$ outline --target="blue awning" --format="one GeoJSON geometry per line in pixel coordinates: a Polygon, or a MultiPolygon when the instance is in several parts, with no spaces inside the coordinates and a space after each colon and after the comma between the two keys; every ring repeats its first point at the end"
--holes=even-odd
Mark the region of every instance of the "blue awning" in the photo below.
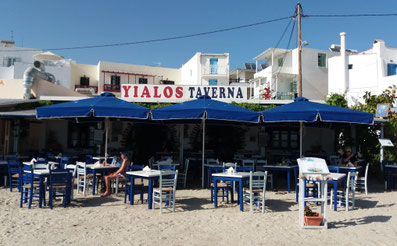
{"type": "Polygon", "coordinates": [[[149,109],[117,98],[111,93],[103,93],[101,96],[97,97],[62,103],[53,105],[36,108],[37,116],[38,119],[65,118],[95,117],[108,118],[119,118],[142,119],[147,119],[149,114],[149,109]]]}
{"type": "Polygon", "coordinates": [[[265,123],[268,122],[314,122],[318,121],[325,122],[346,123],[363,124],[373,124],[374,120],[374,114],[363,112],[346,108],[312,102],[303,97],[297,97],[294,102],[281,106],[276,107],[268,110],[262,111],[263,119],[265,123]]]}
{"type": "Polygon", "coordinates": [[[231,104],[215,100],[212,100],[209,96],[205,95],[195,100],[185,102],[168,106],[152,110],[152,119],[157,120],[178,120],[205,119],[212,120],[233,121],[237,122],[258,123],[260,118],[260,113],[250,110],[231,104]]]}

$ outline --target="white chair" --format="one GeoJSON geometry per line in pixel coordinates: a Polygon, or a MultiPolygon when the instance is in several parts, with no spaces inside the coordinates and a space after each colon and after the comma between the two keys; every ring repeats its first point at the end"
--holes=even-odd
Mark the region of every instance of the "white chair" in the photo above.
{"type": "Polygon", "coordinates": [[[102,175],[100,174],[96,174],[97,176],[96,180],[97,180],[96,184],[93,184],[92,182],[93,178],[93,174],[87,174],[87,170],[86,163],[84,162],[76,162],[76,168],[77,188],[77,192],[78,194],[81,188],[83,189],[83,195],[87,194],[86,193],[86,190],[90,184],[94,190],[95,186],[96,185],[98,184],[98,177],[102,175]]]}
{"type": "MultiPolygon", "coordinates": [[[[256,161],[256,169],[254,170],[258,171],[263,170],[262,168],[263,166],[267,166],[268,164],[267,160],[259,159],[257,160],[256,161]]],[[[270,187],[272,190],[274,186],[273,185],[273,177],[272,173],[268,173],[267,176],[267,182],[270,183],[270,187]]]]}
{"type": "Polygon", "coordinates": [[[179,183],[183,183],[183,187],[186,188],[186,184],[188,171],[189,165],[190,160],[188,159],[186,159],[185,162],[184,169],[183,173],[180,173],[179,176],[179,180],[178,178],[179,183]]]}
{"type": "Polygon", "coordinates": [[[261,212],[264,213],[265,211],[265,195],[266,191],[267,175],[267,171],[265,172],[250,172],[249,187],[244,187],[243,190],[243,199],[250,204],[250,211],[253,212],[253,206],[254,202],[257,206],[261,206],[261,212]]]}
{"type": "Polygon", "coordinates": [[[364,190],[366,195],[368,195],[368,188],[367,181],[368,175],[369,163],[367,163],[365,171],[365,176],[363,177],[359,177],[357,180],[356,189],[359,189],[360,191],[364,190]]]}
{"type": "MultiPolygon", "coordinates": [[[[354,209],[355,203],[355,196],[356,184],[358,176],[358,172],[348,172],[347,182],[346,184],[346,188],[345,190],[337,191],[337,200],[340,206],[341,205],[345,205],[346,209],[346,211],[349,211],[349,207],[350,203],[352,205],[352,209],[354,209]],[[350,192],[351,194],[351,199],[350,196],[350,192]]],[[[333,199],[333,189],[331,189],[330,198],[330,206],[332,209],[333,199]]]]}
{"type": "Polygon", "coordinates": [[[166,170],[162,170],[161,172],[160,170],[159,186],[158,188],[154,188],[153,191],[152,207],[155,208],[155,204],[159,204],[160,206],[160,213],[162,213],[162,203],[163,201],[168,202],[169,206],[172,206],[172,212],[175,212],[175,198],[176,188],[177,184],[178,170],[174,171],[166,170]]]}
{"type": "Polygon", "coordinates": [[[223,166],[225,169],[226,170],[231,167],[233,167],[234,171],[235,169],[236,171],[237,165],[236,161],[235,163],[231,162],[225,162],[224,161],[223,166]]]}
{"type": "MultiPolygon", "coordinates": [[[[114,192],[113,193],[117,195],[118,193],[119,188],[119,184],[120,184],[125,187],[125,186],[128,181],[128,177],[121,177],[123,178],[117,177],[112,183],[114,184],[110,187],[113,187],[114,188],[114,192]]],[[[133,166],[133,162],[132,163],[131,161],[130,166],[133,166]]]]}

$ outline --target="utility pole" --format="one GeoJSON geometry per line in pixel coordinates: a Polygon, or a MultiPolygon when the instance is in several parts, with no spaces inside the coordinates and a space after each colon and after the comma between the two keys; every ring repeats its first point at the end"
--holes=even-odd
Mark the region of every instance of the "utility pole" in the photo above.
{"type": "Polygon", "coordinates": [[[297,8],[296,13],[297,11],[298,30],[298,96],[301,97],[302,97],[302,73],[301,54],[302,49],[301,34],[301,6],[299,2],[297,4],[297,8]]]}

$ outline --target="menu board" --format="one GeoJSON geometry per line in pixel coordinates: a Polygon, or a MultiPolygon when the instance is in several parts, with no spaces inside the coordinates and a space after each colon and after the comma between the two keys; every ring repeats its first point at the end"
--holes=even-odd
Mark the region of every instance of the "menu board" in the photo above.
{"type": "Polygon", "coordinates": [[[301,175],[302,174],[328,174],[330,173],[326,162],[324,159],[312,157],[304,157],[306,158],[301,158],[297,159],[301,175]]]}

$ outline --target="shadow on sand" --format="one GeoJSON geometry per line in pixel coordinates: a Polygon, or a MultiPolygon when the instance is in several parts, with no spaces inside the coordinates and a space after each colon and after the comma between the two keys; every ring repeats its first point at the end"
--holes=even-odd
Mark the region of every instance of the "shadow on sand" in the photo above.
{"type": "Polygon", "coordinates": [[[337,229],[346,227],[351,226],[361,225],[374,223],[379,222],[386,222],[390,220],[392,216],[384,216],[378,215],[380,216],[368,216],[361,218],[349,219],[349,221],[333,222],[332,222],[328,224],[329,228],[335,228],[337,229]]]}
{"type": "Polygon", "coordinates": [[[89,197],[81,199],[81,198],[75,200],[68,206],[75,207],[73,206],[86,207],[97,207],[106,204],[107,207],[108,206],[120,206],[120,204],[116,203],[113,203],[119,201],[120,200],[112,197],[113,196],[109,196],[107,197],[89,197]],[[108,203],[112,203],[114,204],[107,204],[108,203]]]}

